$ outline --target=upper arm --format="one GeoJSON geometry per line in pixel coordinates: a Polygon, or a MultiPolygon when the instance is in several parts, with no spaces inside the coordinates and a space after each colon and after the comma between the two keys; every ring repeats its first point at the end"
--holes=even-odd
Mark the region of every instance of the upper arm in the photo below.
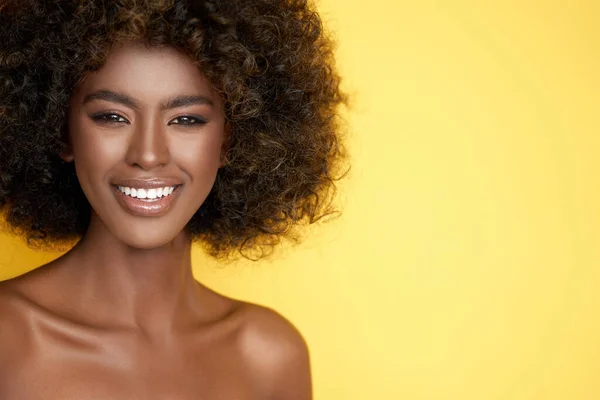
{"type": "Polygon", "coordinates": [[[312,386],[308,345],[298,330],[286,319],[274,311],[269,309],[257,306],[251,306],[252,310],[249,315],[242,341],[243,345],[243,352],[252,371],[253,381],[259,385],[265,399],[274,400],[312,400],[312,386]]]}

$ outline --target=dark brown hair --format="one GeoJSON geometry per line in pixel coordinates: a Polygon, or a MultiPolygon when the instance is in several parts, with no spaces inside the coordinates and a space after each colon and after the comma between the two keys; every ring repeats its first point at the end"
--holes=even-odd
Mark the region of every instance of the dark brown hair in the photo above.
{"type": "Polygon", "coordinates": [[[320,18],[307,0],[20,0],[4,2],[0,7],[0,210],[12,232],[26,236],[30,246],[44,247],[75,240],[86,233],[91,209],[78,183],[73,164],[62,161],[58,155],[65,148],[67,107],[71,94],[86,73],[100,69],[113,46],[128,41],[143,41],[149,46],[172,46],[184,52],[197,63],[224,100],[226,117],[231,130],[228,165],[220,169],[213,190],[185,228],[193,239],[204,244],[211,255],[218,258],[228,258],[236,253],[255,260],[268,255],[282,237],[298,240],[293,228],[305,221],[312,223],[327,215],[335,214],[332,204],[336,181],[346,174],[342,169],[347,159],[340,128],[339,107],[345,103],[334,62],[331,39],[324,32],[320,18]]]}

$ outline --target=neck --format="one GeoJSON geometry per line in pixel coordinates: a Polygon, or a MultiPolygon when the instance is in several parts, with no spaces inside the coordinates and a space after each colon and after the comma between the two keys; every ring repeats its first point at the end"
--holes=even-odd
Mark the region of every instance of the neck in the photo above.
{"type": "Polygon", "coordinates": [[[183,231],[170,242],[161,247],[153,249],[139,249],[128,246],[109,233],[100,221],[93,217],[86,236],[66,255],[74,267],[70,272],[69,278],[73,284],[70,294],[76,295],[72,299],[78,302],[77,307],[88,310],[95,315],[99,323],[108,323],[138,330],[147,335],[165,336],[166,332],[189,325],[192,319],[199,311],[199,286],[193,277],[191,265],[191,241],[183,231]]]}

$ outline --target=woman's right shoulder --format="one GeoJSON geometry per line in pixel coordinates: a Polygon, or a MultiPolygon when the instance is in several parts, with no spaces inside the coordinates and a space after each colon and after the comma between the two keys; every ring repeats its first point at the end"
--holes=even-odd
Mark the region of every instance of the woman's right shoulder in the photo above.
{"type": "Polygon", "coordinates": [[[6,335],[14,334],[13,324],[19,319],[20,297],[18,286],[14,284],[13,280],[8,280],[0,282],[0,345],[6,343],[5,339],[6,335]]]}
{"type": "Polygon", "coordinates": [[[7,332],[5,323],[7,320],[16,316],[18,306],[20,302],[20,293],[17,279],[13,278],[5,281],[0,281],[0,335],[7,332]]]}
{"type": "MultiPolygon", "coordinates": [[[[0,318],[8,318],[18,311],[18,308],[23,306],[24,300],[26,299],[27,277],[25,274],[17,277],[2,281],[0,281],[0,318]]],[[[0,327],[4,327],[1,323],[0,327]]]]}
{"type": "Polygon", "coordinates": [[[0,282],[0,375],[4,365],[9,365],[16,355],[21,354],[27,335],[28,328],[27,319],[27,303],[19,289],[19,281],[8,280],[0,282]]]}

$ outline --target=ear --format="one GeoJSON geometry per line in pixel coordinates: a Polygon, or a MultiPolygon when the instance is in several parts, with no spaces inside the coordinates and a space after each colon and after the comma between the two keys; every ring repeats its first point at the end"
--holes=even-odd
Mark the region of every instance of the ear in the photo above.
{"type": "Polygon", "coordinates": [[[74,160],[74,156],[71,145],[69,144],[66,149],[59,154],[60,158],[66,162],[71,162],[74,160]]]}
{"type": "Polygon", "coordinates": [[[59,157],[64,161],[68,163],[69,162],[73,162],[74,158],[73,150],[69,133],[68,128],[64,130],[63,130],[62,134],[63,146],[64,144],[63,150],[59,153],[59,157]]]}

